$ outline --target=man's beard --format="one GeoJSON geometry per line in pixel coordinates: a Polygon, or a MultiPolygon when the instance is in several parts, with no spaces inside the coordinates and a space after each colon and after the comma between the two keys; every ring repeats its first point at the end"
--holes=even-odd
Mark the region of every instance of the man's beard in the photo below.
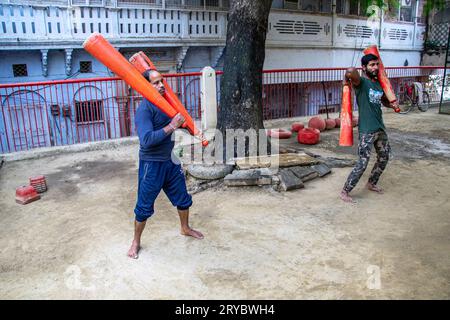
{"type": "Polygon", "coordinates": [[[366,71],[366,75],[371,79],[377,80],[378,78],[378,72],[375,71],[371,72],[367,70],[366,71]]]}

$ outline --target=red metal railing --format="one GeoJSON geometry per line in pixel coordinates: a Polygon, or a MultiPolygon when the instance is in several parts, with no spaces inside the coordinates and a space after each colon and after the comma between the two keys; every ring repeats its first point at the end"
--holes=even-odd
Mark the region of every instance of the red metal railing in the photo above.
{"type": "MultiPolygon", "coordinates": [[[[5,153],[31,149],[37,147],[56,146],[111,139],[135,135],[134,116],[142,97],[133,90],[124,82],[118,78],[95,78],[84,79],[53,81],[0,85],[0,153],[5,153]]],[[[194,119],[200,119],[200,73],[186,73],[184,74],[169,74],[165,75],[167,81],[194,119]]]]}
{"type": "MultiPolygon", "coordinates": [[[[326,112],[327,107],[330,113],[340,111],[342,82],[346,68],[321,68],[319,69],[302,69],[280,70],[270,70],[264,71],[263,84],[263,110],[264,120],[314,115],[326,112]]],[[[400,99],[403,95],[404,85],[415,81],[423,83],[430,94],[432,101],[439,101],[438,86],[433,86],[433,76],[443,76],[443,67],[424,67],[387,67],[386,69],[394,90],[400,99]]],[[[353,104],[355,109],[357,108],[356,102],[353,104]]]]}
{"type": "MultiPolygon", "coordinates": [[[[136,109],[143,98],[118,78],[95,78],[0,85],[0,152],[5,153],[30,149],[38,147],[65,145],[93,141],[106,140],[135,135],[134,117],[136,109]]],[[[326,112],[327,107],[330,112],[339,111],[341,99],[341,84],[345,68],[267,70],[263,72],[263,114],[265,120],[320,114],[326,112]]],[[[438,101],[440,96],[433,84],[432,79],[443,75],[443,67],[392,67],[386,68],[394,89],[400,98],[406,84],[416,81],[424,83],[433,101],[438,101]]],[[[167,81],[194,119],[201,119],[200,90],[200,73],[165,74],[167,81]]],[[[220,101],[220,80],[223,72],[218,71],[216,79],[217,83],[218,101],[220,101]]]]}

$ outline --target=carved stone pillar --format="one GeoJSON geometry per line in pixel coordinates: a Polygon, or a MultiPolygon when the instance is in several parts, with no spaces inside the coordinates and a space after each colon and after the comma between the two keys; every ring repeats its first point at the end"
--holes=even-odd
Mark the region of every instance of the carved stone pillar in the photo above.
{"type": "Polygon", "coordinates": [[[72,69],[72,57],[73,49],[65,49],[65,65],[66,75],[70,76],[72,69]]]}
{"type": "Polygon", "coordinates": [[[42,70],[42,75],[45,77],[47,77],[48,73],[48,49],[41,49],[40,52],[41,52],[42,70]]]}
{"type": "Polygon", "coordinates": [[[183,63],[189,48],[188,46],[184,46],[180,48],[179,49],[176,60],[177,66],[177,71],[179,71],[182,69],[183,63]]]}

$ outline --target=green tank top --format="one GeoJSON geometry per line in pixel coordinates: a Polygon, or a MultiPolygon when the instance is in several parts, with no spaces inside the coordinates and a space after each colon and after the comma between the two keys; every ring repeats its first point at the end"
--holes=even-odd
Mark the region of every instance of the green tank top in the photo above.
{"type": "Polygon", "coordinates": [[[372,133],[381,130],[385,131],[385,127],[382,119],[381,98],[384,93],[380,84],[378,81],[374,82],[366,78],[362,77],[359,86],[355,86],[356,97],[358,106],[359,117],[358,122],[359,133],[372,133]]]}

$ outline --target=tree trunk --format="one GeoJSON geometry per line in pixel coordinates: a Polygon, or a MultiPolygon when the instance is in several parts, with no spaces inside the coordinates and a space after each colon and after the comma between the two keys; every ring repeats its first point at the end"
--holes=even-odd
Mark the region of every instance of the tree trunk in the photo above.
{"type": "Polygon", "coordinates": [[[230,4],[224,60],[224,71],[221,82],[220,106],[218,116],[218,127],[224,137],[225,143],[227,129],[254,129],[259,136],[260,129],[264,129],[262,107],[262,74],[265,55],[265,43],[268,24],[268,18],[271,6],[273,0],[232,0],[230,4]]]}

